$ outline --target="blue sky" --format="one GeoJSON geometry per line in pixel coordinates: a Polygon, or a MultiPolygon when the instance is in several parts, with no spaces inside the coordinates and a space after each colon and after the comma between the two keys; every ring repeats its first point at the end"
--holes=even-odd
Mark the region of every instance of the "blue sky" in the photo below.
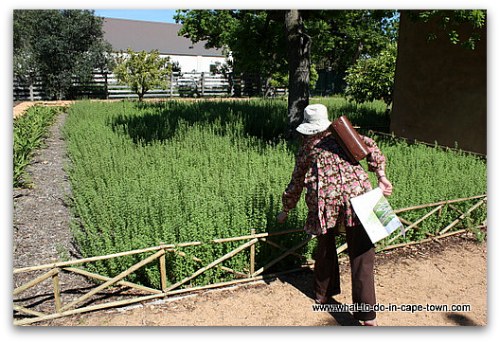
{"type": "Polygon", "coordinates": [[[172,19],[175,14],[175,9],[170,10],[156,9],[140,10],[136,9],[112,10],[105,10],[101,9],[99,10],[95,10],[95,15],[109,18],[128,19],[159,22],[175,23],[175,20],[172,19]]]}

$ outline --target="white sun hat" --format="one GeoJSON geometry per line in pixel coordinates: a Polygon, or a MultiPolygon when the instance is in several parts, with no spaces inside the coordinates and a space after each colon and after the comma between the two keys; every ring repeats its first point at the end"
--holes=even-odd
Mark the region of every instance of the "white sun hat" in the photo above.
{"type": "Polygon", "coordinates": [[[306,135],[313,135],[324,131],[330,126],[331,122],[328,118],[328,114],[326,106],[319,104],[312,104],[307,106],[304,110],[304,117],[303,122],[295,129],[300,133],[306,135]]]}

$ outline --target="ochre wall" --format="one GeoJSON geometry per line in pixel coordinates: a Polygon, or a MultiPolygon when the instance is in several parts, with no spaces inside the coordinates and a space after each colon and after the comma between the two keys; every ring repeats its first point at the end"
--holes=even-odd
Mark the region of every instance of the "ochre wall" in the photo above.
{"type": "Polygon", "coordinates": [[[428,33],[440,31],[432,24],[412,21],[404,10],[401,15],[395,83],[393,109],[391,117],[391,129],[396,135],[408,138],[453,147],[457,146],[464,150],[486,154],[487,142],[487,71],[486,26],[481,30],[481,38],[474,51],[458,45],[453,45],[446,35],[438,35],[438,39],[428,41],[428,33]]]}

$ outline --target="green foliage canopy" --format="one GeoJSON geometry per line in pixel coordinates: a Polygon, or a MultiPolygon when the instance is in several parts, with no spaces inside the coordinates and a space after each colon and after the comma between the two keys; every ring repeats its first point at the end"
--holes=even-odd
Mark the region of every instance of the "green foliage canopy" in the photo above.
{"type": "Polygon", "coordinates": [[[318,69],[330,68],[339,74],[343,73],[363,55],[376,55],[386,48],[388,44],[395,42],[397,38],[398,24],[399,17],[396,11],[384,10],[323,10],[319,11],[305,11],[305,25],[310,35],[315,38],[312,45],[312,62],[317,64],[318,69]]]}
{"type": "Polygon", "coordinates": [[[386,104],[388,108],[391,104],[393,91],[397,49],[395,44],[391,44],[377,56],[371,57],[361,57],[354,65],[347,69],[347,74],[345,78],[347,83],[346,96],[352,101],[359,103],[371,102],[382,99],[386,104]]]}
{"type": "Polygon", "coordinates": [[[145,94],[154,87],[163,89],[167,88],[169,81],[169,76],[172,71],[172,65],[168,57],[161,57],[157,49],[150,52],[143,51],[135,52],[129,48],[126,53],[123,53],[117,57],[114,73],[119,81],[129,86],[139,97],[139,101],[143,100],[145,94]]]}
{"type": "Polygon", "coordinates": [[[14,63],[13,70],[16,77],[29,81],[38,74],[42,79],[42,86],[44,90],[50,97],[59,99],[67,97],[72,86],[75,78],[84,83],[91,80],[94,68],[106,69],[111,46],[103,39],[102,24],[102,19],[93,15],[93,11],[85,10],[15,10],[13,24],[13,43],[14,63]]]}
{"type": "Polygon", "coordinates": [[[272,75],[276,73],[283,75],[288,73],[286,59],[286,43],[280,11],[246,10],[179,10],[174,18],[184,25],[178,34],[190,38],[193,42],[206,41],[206,48],[222,48],[227,54],[231,52],[230,64],[234,72],[259,76],[267,89],[270,85],[272,75]]]}
{"type": "Polygon", "coordinates": [[[426,22],[425,23],[433,21],[438,23],[438,30],[430,34],[428,38],[430,40],[437,39],[438,35],[444,34],[448,36],[450,42],[455,45],[460,45],[464,48],[474,50],[480,38],[479,30],[486,24],[486,10],[428,10],[424,11],[409,11],[411,20],[426,22]],[[460,31],[459,27],[463,25],[468,26],[472,29],[466,33],[460,31]]]}
{"type": "MultiPolygon", "coordinates": [[[[178,33],[189,38],[194,42],[205,41],[208,47],[222,48],[232,52],[235,72],[248,72],[259,73],[265,82],[279,85],[288,72],[288,66],[284,20],[284,11],[280,10],[183,10],[176,13],[175,20],[184,25],[178,33]]],[[[317,70],[331,67],[338,75],[343,75],[348,67],[355,63],[361,55],[376,55],[390,43],[395,41],[397,33],[397,16],[395,11],[377,10],[373,11],[359,10],[301,10],[306,34],[311,37],[311,63],[315,65],[317,70]]]]}

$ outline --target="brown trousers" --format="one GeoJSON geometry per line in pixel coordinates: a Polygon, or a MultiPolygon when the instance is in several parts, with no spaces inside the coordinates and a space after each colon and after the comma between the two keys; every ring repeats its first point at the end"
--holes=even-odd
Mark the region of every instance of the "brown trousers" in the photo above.
{"type": "MultiPolygon", "coordinates": [[[[352,300],[353,304],[368,304],[372,306],[376,303],[374,276],[375,248],[361,224],[360,226],[350,227],[346,229],[346,238],[351,268],[352,300]]],[[[317,300],[329,300],[332,296],[340,294],[341,290],[340,285],[340,276],[338,258],[336,250],[335,235],[332,230],[326,234],[317,236],[318,243],[315,257],[314,278],[314,289],[317,300]]],[[[354,317],[359,320],[370,320],[375,319],[376,315],[375,311],[367,312],[358,311],[353,313],[354,317]]]]}

